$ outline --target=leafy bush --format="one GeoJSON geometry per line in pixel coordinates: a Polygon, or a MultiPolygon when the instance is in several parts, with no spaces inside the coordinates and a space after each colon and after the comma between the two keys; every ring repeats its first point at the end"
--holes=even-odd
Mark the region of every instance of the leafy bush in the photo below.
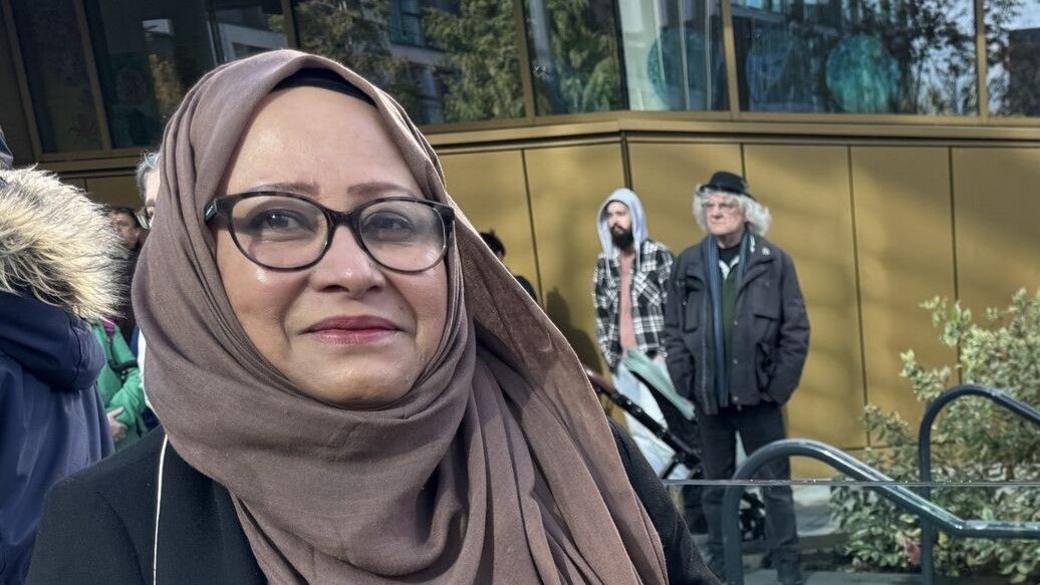
{"type": "MultiPolygon", "coordinates": [[[[992,386],[1033,406],[1040,405],[1040,293],[1031,297],[1021,289],[1006,309],[989,309],[982,324],[974,321],[970,310],[938,297],[921,305],[931,313],[942,344],[959,350],[957,364],[929,368],[920,363],[912,350],[902,353],[903,373],[918,399],[927,403],[956,382],[957,373],[964,382],[992,386]]],[[[933,435],[933,477],[935,481],[1032,481],[1040,479],[1040,429],[982,398],[964,398],[948,406],[935,424],[933,435]]],[[[920,529],[915,515],[903,513],[871,490],[838,488],[831,494],[832,515],[849,536],[844,552],[851,557],[854,567],[865,570],[916,570],[920,529]]],[[[1036,541],[967,539],[952,538],[939,531],[935,553],[937,571],[948,575],[999,574],[1008,576],[1013,583],[1040,583],[1040,545],[1036,541]]],[[[932,495],[936,502],[962,518],[1040,521],[1040,489],[1017,487],[983,488],[935,488],[932,495]]],[[[917,481],[916,450],[917,431],[896,413],[886,413],[868,404],[864,421],[876,447],[866,449],[864,461],[898,480],[917,481]]]]}

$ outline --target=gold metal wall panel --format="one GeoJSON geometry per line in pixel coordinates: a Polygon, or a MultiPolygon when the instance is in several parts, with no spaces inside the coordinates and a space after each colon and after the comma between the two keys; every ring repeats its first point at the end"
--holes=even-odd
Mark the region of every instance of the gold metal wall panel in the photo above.
{"type": "Polygon", "coordinates": [[[919,306],[922,302],[937,295],[953,298],[955,293],[951,195],[950,190],[949,149],[938,147],[853,147],[852,152],[852,174],[863,331],[867,401],[887,412],[896,411],[916,426],[924,408],[913,394],[909,382],[899,376],[902,366],[898,354],[912,348],[924,364],[953,364],[957,353],[941,345],[928,313],[919,306]]]}
{"type": "Polygon", "coordinates": [[[538,289],[538,283],[534,244],[530,221],[530,210],[526,191],[522,155],[519,150],[446,155],[441,158],[447,181],[448,190],[473,225],[480,231],[494,230],[505,246],[507,253],[504,261],[511,271],[524,276],[538,289]]]}
{"type": "Polygon", "coordinates": [[[107,204],[135,208],[140,207],[142,203],[139,197],[133,175],[127,175],[86,178],[86,189],[94,200],[107,204]]]}
{"type": "Polygon", "coordinates": [[[1035,196],[1040,180],[1040,148],[955,148],[953,152],[954,190],[954,210],[959,294],[964,304],[974,310],[977,317],[981,317],[984,307],[1008,305],[1013,292],[1024,286],[1033,294],[1040,286],[1040,262],[1037,257],[1040,246],[1040,231],[1037,227],[1040,216],[1040,197],[1035,196]]]}
{"type": "Polygon", "coordinates": [[[600,205],[612,190],[624,185],[621,144],[595,145],[534,149],[527,151],[527,173],[538,251],[545,305],[550,316],[571,342],[579,357],[591,366],[599,367],[602,362],[595,340],[595,318],[592,300],[592,277],[601,248],[596,229],[596,220],[600,205]]]}
{"type": "Polygon", "coordinates": [[[629,143],[629,162],[633,188],[642,200],[647,214],[650,236],[666,244],[677,255],[685,248],[701,240],[705,235],[696,224],[692,212],[692,195],[696,186],[707,181],[715,170],[725,170],[740,174],[742,169],[740,145],[731,144],[629,143]]]}
{"type": "Polygon", "coordinates": [[[786,408],[790,436],[810,437],[846,448],[864,446],[865,432],[861,418],[864,406],[863,376],[847,147],[828,146],[752,145],[745,147],[745,163],[750,189],[773,213],[773,226],[768,237],[793,257],[807,306],[812,330],[809,355],[801,385],[786,408]]]}

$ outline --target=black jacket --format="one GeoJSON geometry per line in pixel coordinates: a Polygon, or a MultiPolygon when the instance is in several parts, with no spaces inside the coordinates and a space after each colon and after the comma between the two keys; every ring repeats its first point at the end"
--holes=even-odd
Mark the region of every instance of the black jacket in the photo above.
{"type": "MultiPolygon", "coordinates": [[[[809,345],[809,322],[794,266],[789,255],[762,237],[755,236],[743,279],[738,285],[736,312],[732,342],[730,394],[738,405],[751,406],[763,400],[785,403],[799,384],[809,345]]],[[[717,414],[719,406],[714,390],[714,367],[712,313],[702,251],[706,239],[684,251],[675,262],[670,280],[665,315],[664,339],[669,373],[677,390],[686,397],[692,398],[705,414],[717,414]]]]}
{"type": "MultiPolygon", "coordinates": [[[[242,529],[227,490],[190,466],[168,445],[165,456],[156,581],[152,577],[156,522],[156,488],[163,435],[159,428],[136,445],[57,485],[49,495],[28,580],[29,585],[106,584],[209,584],[262,585],[266,583],[242,529]]],[[[704,565],[683,522],[660,483],[631,440],[615,429],[615,440],[632,484],[643,502],[664,545],[671,584],[717,584],[704,565]]]]}

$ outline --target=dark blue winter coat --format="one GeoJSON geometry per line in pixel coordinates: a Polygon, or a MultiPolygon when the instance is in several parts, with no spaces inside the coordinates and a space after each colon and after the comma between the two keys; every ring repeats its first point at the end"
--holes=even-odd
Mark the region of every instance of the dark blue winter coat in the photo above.
{"type": "Polygon", "coordinates": [[[19,584],[24,581],[45,497],[50,487],[64,477],[90,466],[112,451],[104,407],[94,385],[104,361],[104,354],[88,324],[64,310],[32,299],[0,291],[0,585],[19,584]]]}

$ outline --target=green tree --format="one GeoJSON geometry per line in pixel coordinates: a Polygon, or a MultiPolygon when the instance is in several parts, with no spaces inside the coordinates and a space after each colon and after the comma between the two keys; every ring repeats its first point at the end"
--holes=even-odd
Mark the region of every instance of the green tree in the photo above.
{"type": "MultiPolygon", "coordinates": [[[[293,3],[295,20],[302,50],[328,57],[349,67],[390,94],[411,113],[419,114],[419,92],[415,81],[411,78],[408,61],[391,53],[389,42],[389,0],[303,0],[293,3]]],[[[277,15],[270,17],[271,30],[284,30],[284,16],[277,15]]]]}
{"type": "MultiPolygon", "coordinates": [[[[553,63],[544,65],[549,69],[548,75],[538,76],[541,87],[538,93],[539,110],[548,113],[573,113],[620,109],[625,104],[621,92],[619,58],[614,17],[611,3],[596,0],[543,0],[529,0],[529,5],[543,8],[533,18],[546,18],[548,22],[549,52],[553,63]]],[[[540,40],[534,38],[536,47],[540,40]]]]}
{"type": "Polygon", "coordinates": [[[1030,44],[1020,42],[1016,45],[1011,42],[1012,29],[1025,17],[1028,23],[1028,11],[1035,8],[1036,3],[1022,0],[988,0],[986,4],[985,29],[989,75],[989,98],[993,108],[992,113],[1003,116],[1016,115],[1040,115],[1040,94],[1036,91],[1040,78],[1040,53],[1030,44]],[[1013,81],[1008,64],[1013,64],[1016,73],[1013,81]]]}
{"type": "Polygon", "coordinates": [[[516,39],[516,27],[512,12],[512,2],[501,0],[461,0],[457,13],[431,8],[426,11],[423,21],[424,33],[445,51],[442,80],[446,88],[444,115],[446,122],[456,122],[500,118],[516,118],[524,115],[520,68],[516,39]]]}
{"type": "MultiPolygon", "coordinates": [[[[1031,297],[1023,290],[1014,295],[1009,308],[987,310],[985,323],[975,323],[970,311],[941,298],[926,302],[944,345],[960,349],[957,364],[929,368],[919,363],[913,350],[902,353],[903,372],[919,401],[933,401],[951,382],[958,371],[963,381],[995,387],[1029,404],[1040,405],[1040,294],[1031,297]]],[[[1040,432],[1025,421],[984,399],[965,399],[951,404],[936,424],[933,440],[933,465],[935,481],[1040,480],[1040,432]]],[[[915,516],[901,512],[869,490],[840,488],[832,494],[832,514],[849,535],[846,551],[858,567],[874,569],[911,569],[914,560],[912,552],[921,533],[915,516]]],[[[999,572],[1015,583],[1036,583],[1040,578],[1040,546],[1034,541],[1010,540],[954,539],[940,532],[935,556],[938,568],[947,574],[964,575],[999,572]]],[[[933,500],[964,519],[1040,520],[1040,489],[1004,486],[1000,488],[935,488],[933,500]]],[[[885,448],[867,448],[863,459],[895,479],[911,481],[917,479],[915,434],[899,415],[868,406],[865,422],[872,437],[885,448]]]]}

